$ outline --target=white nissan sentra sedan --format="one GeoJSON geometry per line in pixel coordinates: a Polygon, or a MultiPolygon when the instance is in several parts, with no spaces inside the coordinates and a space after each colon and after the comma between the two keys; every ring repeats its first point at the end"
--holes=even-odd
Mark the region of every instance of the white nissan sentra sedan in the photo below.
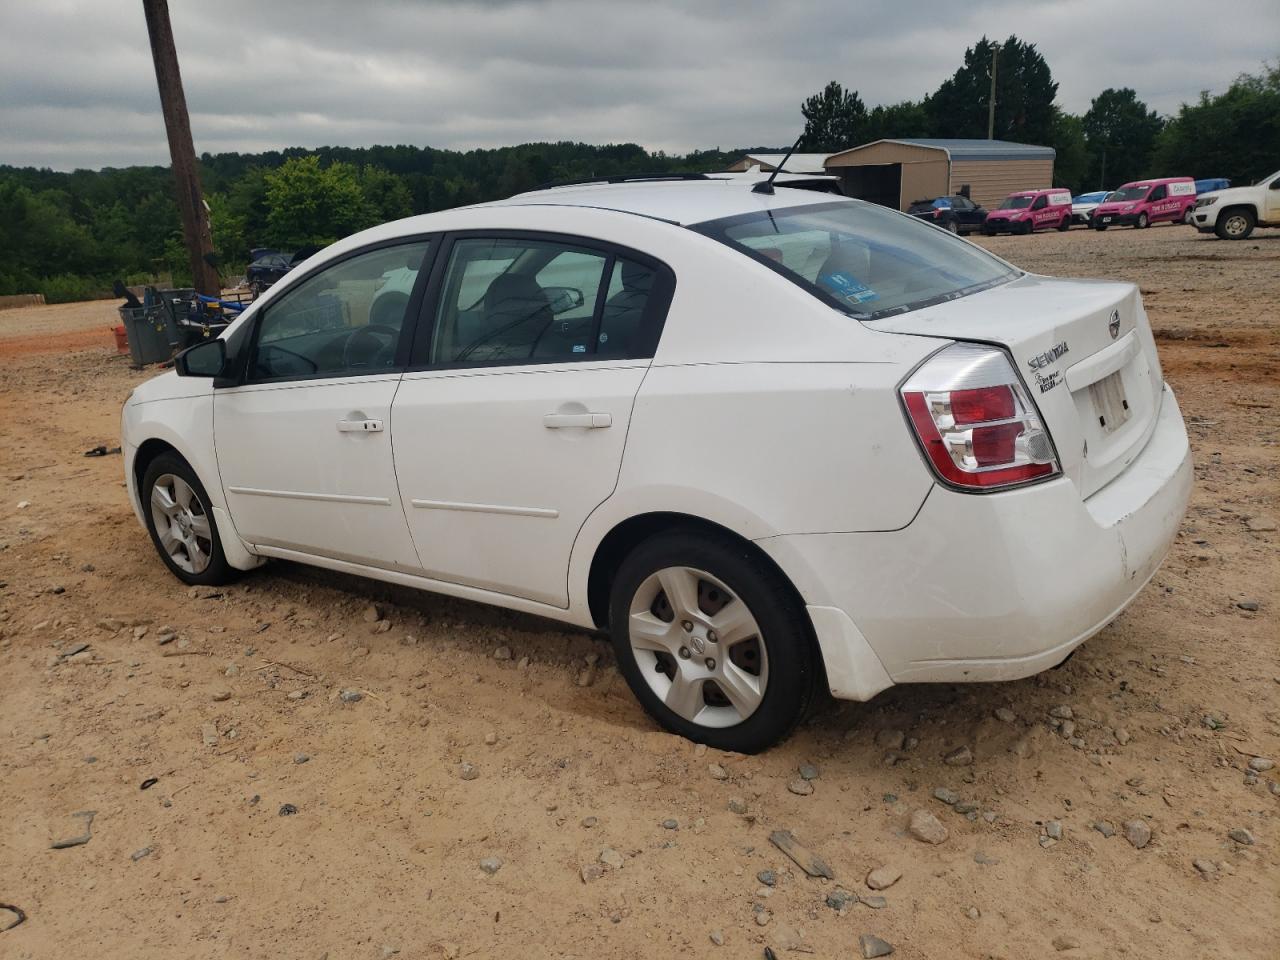
{"type": "Polygon", "coordinates": [[[788,734],[822,684],[836,697],[864,701],[895,683],[1010,680],[1057,665],[1128,606],[1164,559],[1184,514],[1192,478],[1187,436],[1135,285],[1033,276],[938,228],[876,205],[784,186],[766,194],[737,179],[577,184],[386,224],[335,243],[267,292],[217,340],[197,345],[131,395],[122,411],[126,475],[133,506],[171,572],[188,584],[216,584],[276,557],[511,608],[610,633],[620,668],[642,705],[667,729],[726,750],[757,752],[788,734]]]}

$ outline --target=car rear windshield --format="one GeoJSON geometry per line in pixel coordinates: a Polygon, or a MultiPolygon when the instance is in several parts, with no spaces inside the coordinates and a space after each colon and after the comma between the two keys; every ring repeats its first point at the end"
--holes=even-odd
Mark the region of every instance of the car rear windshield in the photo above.
{"type": "Polygon", "coordinates": [[[1029,207],[1034,200],[1034,196],[1024,195],[1014,195],[1006,198],[997,209],[1021,209],[1029,207]]]}
{"type": "Polygon", "coordinates": [[[826,303],[862,320],[873,320],[967,295],[1015,278],[1020,272],[973,245],[922,221],[870,203],[848,200],[841,202],[751,213],[699,224],[692,228],[748,255],[796,283],[826,303]]]}

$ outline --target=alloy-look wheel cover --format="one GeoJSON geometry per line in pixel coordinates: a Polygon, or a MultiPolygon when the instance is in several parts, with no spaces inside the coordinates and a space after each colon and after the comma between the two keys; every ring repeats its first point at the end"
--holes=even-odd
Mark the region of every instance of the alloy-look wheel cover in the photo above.
{"type": "Polygon", "coordinates": [[[210,564],[212,552],[212,530],[208,512],[191,486],[182,478],[172,474],[164,474],[157,479],[151,490],[150,505],[152,519],[161,547],[172,562],[181,569],[190,574],[201,574],[210,564]]]}
{"type": "Polygon", "coordinates": [[[684,719],[704,727],[723,728],[737,725],[750,717],[761,705],[768,685],[768,660],[764,637],[747,604],[711,574],[689,567],[667,567],[652,574],[640,584],[629,607],[628,630],[631,649],[641,674],[656,696],[670,709],[684,719]]]}

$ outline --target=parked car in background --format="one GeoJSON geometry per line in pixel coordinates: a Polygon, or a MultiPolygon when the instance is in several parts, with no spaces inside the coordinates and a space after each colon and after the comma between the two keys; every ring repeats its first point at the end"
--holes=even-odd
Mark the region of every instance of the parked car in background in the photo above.
{"type": "Polygon", "coordinates": [[[611,635],[619,669],[644,707],[668,730],[723,750],[758,752],[792,731],[823,684],[837,697],[865,701],[895,683],[1017,679],[1052,667],[1119,615],[1155,573],[1180,528],[1193,477],[1187,437],[1135,284],[1032,276],[971,244],[876,204],[801,190],[753,191],[753,183],[716,180],[567,186],[396,221],[344,239],[286,276],[219,337],[181,354],[172,370],[137,386],[122,411],[124,473],[132,506],[167,569],[187,584],[214,585],[276,557],[540,615],[611,635]],[[377,290],[410,291],[400,308],[375,310],[377,290]]]}
{"type": "Polygon", "coordinates": [[[1205,193],[1227,189],[1231,188],[1231,181],[1226,178],[1210,178],[1206,179],[1200,179],[1195,181],[1196,192],[1198,196],[1205,193]]]}
{"type": "Polygon", "coordinates": [[[1073,223],[1081,223],[1087,225],[1091,222],[1092,216],[1097,207],[1109,197],[1111,192],[1103,190],[1079,195],[1072,198],[1071,212],[1073,223]]]}
{"type": "Polygon", "coordinates": [[[988,214],[983,224],[983,233],[989,236],[1002,232],[1029,234],[1038,229],[1052,228],[1064,231],[1070,227],[1072,198],[1068,190],[1057,188],[1048,188],[1015,192],[1006,197],[997,209],[988,214]]]}
{"type": "Polygon", "coordinates": [[[1197,198],[1191,213],[1190,223],[1203,233],[1214,233],[1222,239],[1240,240],[1249,237],[1256,226],[1280,226],[1280,169],[1251,186],[1218,190],[1197,198]]]}
{"type": "Polygon", "coordinates": [[[319,248],[313,246],[303,248],[291,254],[264,248],[254,250],[255,257],[246,269],[245,280],[252,295],[255,299],[277,282],[292,269],[315,253],[319,248]]]}
{"type": "Polygon", "coordinates": [[[1189,177],[1171,177],[1131,182],[1122,186],[1095,209],[1092,222],[1094,229],[1104,230],[1111,226],[1130,225],[1136,228],[1145,228],[1156,222],[1181,222],[1196,200],[1195,182],[1189,177]]]}
{"type": "Polygon", "coordinates": [[[980,229],[987,215],[986,209],[972,202],[969,198],[958,195],[915,201],[909,207],[907,213],[954,233],[967,234],[980,229]]]}

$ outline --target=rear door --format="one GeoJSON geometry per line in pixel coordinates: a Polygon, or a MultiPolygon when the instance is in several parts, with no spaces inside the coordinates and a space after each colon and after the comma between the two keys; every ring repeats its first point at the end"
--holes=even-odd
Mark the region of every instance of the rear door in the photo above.
{"type": "Polygon", "coordinates": [[[399,498],[389,428],[392,401],[408,358],[410,325],[405,323],[430,242],[425,239],[356,252],[291,285],[263,307],[250,338],[243,384],[215,390],[215,445],[225,496],[239,534],[253,544],[382,567],[416,570],[418,563],[399,498]]]}
{"type": "Polygon", "coordinates": [[[567,569],[572,544],[587,515],[615,489],[634,399],[649,366],[675,284],[670,269],[646,256],[586,240],[550,234],[485,232],[452,236],[438,259],[410,369],[397,393],[391,420],[401,498],[423,573],[432,578],[567,607],[567,569]]]}

